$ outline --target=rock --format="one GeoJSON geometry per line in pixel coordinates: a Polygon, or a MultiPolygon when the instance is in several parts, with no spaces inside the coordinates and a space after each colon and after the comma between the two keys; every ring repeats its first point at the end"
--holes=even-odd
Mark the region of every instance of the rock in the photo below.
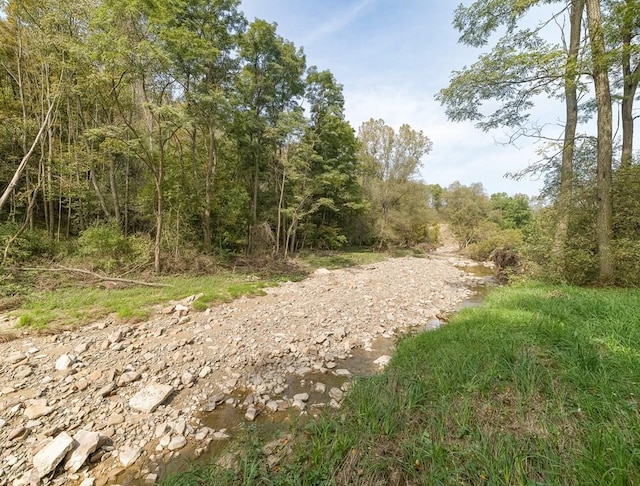
{"type": "Polygon", "coordinates": [[[329,396],[333,399],[337,401],[341,401],[342,400],[344,396],[344,392],[340,389],[335,387],[332,387],[329,392],[329,396]]]}
{"type": "Polygon", "coordinates": [[[337,376],[348,377],[352,376],[352,374],[349,370],[345,369],[337,369],[332,372],[337,376]]]}
{"type": "Polygon", "coordinates": [[[159,445],[162,447],[167,447],[171,441],[171,434],[169,433],[167,433],[161,437],[159,441],[159,445]]]}
{"type": "Polygon", "coordinates": [[[34,420],[40,417],[45,416],[49,414],[55,410],[55,407],[47,406],[45,398],[41,400],[35,400],[33,404],[27,407],[24,412],[24,416],[29,420],[34,420]]]}
{"type": "Polygon", "coordinates": [[[187,443],[187,442],[186,438],[182,435],[177,435],[173,437],[172,437],[167,447],[170,451],[174,451],[183,448],[187,443]]]}
{"type": "Polygon", "coordinates": [[[104,386],[99,390],[98,389],[97,395],[103,398],[111,394],[116,388],[116,384],[112,382],[104,386]]]}
{"type": "Polygon", "coordinates": [[[137,392],[129,401],[129,405],[136,410],[148,413],[152,412],[159,406],[173,393],[174,389],[171,385],[152,384],[137,392]]]}
{"type": "Polygon", "coordinates": [[[125,418],[122,414],[116,413],[112,413],[109,417],[107,421],[107,426],[117,425],[121,424],[125,422],[125,418]]]}
{"type": "Polygon", "coordinates": [[[194,375],[188,372],[184,372],[181,376],[181,383],[186,386],[192,384],[195,378],[194,375]]]}
{"type": "Polygon", "coordinates": [[[225,440],[229,438],[229,436],[230,435],[226,434],[226,429],[221,429],[213,434],[214,441],[215,440],[225,440]]]}
{"type": "Polygon", "coordinates": [[[95,486],[96,481],[95,480],[94,478],[85,478],[80,484],[79,486],[95,486]]]}
{"type": "Polygon", "coordinates": [[[11,441],[17,438],[21,437],[25,435],[28,435],[29,431],[26,427],[22,426],[18,426],[9,432],[9,433],[6,440],[11,441]]]}
{"type": "Polygon", "coordinates": [[[74,348],[74,353],[77,355],[79,355],[87,351],[88,347],[89,347],[89,343],[81,343],[74,348]]]}
{"type": "Polygon", "coordinates": [[[253,405],[252,405],[248,407],[244,417],[247,421],[254,421],[256,418],[259,412],[253,405]]]}
{"type": "Polygon", "coordinates": [[[140,378],[140,374],[134,371],[128,371],[120,375],[120,376],[117,381],[117,385],[118,387],[122,387],[139,379],[140,378]]]}
{"type": "Polygon", "coordinates": [[[266,403],[266,408],[273,412],[274,412],[278,411],[279,407],[277,402],[272,400],[266,403]]]}
{"type": "Polygon", "coordinates": [[[198,429],[195,435],[195,439],[198,441],[203,441],[212,431],[213,430],[207,427],[203,427],[199,429],[198,429]]]}
{"type": "Polygon", "coordinates": [[[181,420],[174,424],[173,430],[174,432],[179,435],[183,435],[186,429],[186,425],[185,421],[181,420]]]}
{"type": "Polygon", "coordinates": [[[198,373],[199,378],[204,378],[209,374],[211,373],[212,369],[210,366],[205,366],[200,370],[199,375],[198,373]]]}
{"type": "Polygon", "coordinates": [[[382,355],[384,356],[381,356],[375,360],[374,359],[374,364],[376,364],[381,368],[382,368],[386,367],[391,359],[391,356],[386,355],[382,355]]]}
{"type": "Polygon", "coordinates": [[[135,463],[135,462],[140,456],[142,452],[142,447],[132,446],[134,447],[128,447],[123,450],[119,452],[119,460],[122,466],[126,468],[130,466],[135,463]]]}
{"type": "Polygon", "coordinates": [[[302,367],[297,369],[296,368],[295,372],[298,376],[302,376],[311,372],[312,370],[312,368],[308,367],[302,367]]]}
{"type": "Polygon", "coordinates": [[[74,447],[75,443],[74,439],[69,434],[63,432],[56,437],[56,438],[37,453],[33,458],[33,464],[38,474],[38,478],[42,478],[54,470],[70,450],[74,447]]]}
{"type": "Polygon", "coordinates": [[[32,368],[28,365],[22,365],[15,369],[15,371],[14,378],[18,380],[23,379],[31,375],[33,372],[32,368]]]}
{"type": "Polygon", "coordinates": [[[155,485],[158,479],[158,474],[154,473],[148,473],[144,478],[144,484],[147,485],[155,485]]]}
{"type": "Polygon", "coordinates": [[[74,441],[76,441],[78,445],[71,453],[65,464],[64,468],[72,473],[77,472],[84,464],[88,458],[98,447],[102,438],[99,433],[80,429],[73,436],[74,441]]]}
{"type": "Polygon", "coordinates": [[[63,371],[69,369],[73,363],[74,361],[70,355],[64,354],[63,354],[56,360],[55,365],[55,370],[59,371],[63,371]]]}
{"type": "Polygon", "coordinates": [[[320,382],[316,382],[314,387],[315,391],[321,393],[325,393],[326,389],[326,385],[325,384],[320,382]]]}
{"type": "Polygon", "coordinates": [[[309,394],[307,393],[301,393],[294,395],[293,399],[295,400],[293,401],[298,401],[305,402],[309,400],[309,394]]]}
{"type": "Polygon", "coordinates": [[[84,390],[88,387],[89,383],[86,379],[82,378],[74,383],[75,388],[79,391],[83,391],[84,390]]]}
{"type": "Polygon", "coordinates": [[[108,340],[109,344],[113,344],[117,343],[121,341],[123,337],[123,334],[121,330],[117,330],[115,331],[109,335],[108,340]]]}
{"type": "Polygon", "coordinates": [[[170,431],[170,428],[168,424],[163,422],[164,423],[161,423],[156,426],[154,434],[155,438],[159,438],[163,436],[165,434],[170,431]]]}
{"type": "Polygon", "coordinates": [[[327,339],[327,336],[325,335],[320,335],[315,338],[315,342],[316,344],[320,344],[324,343],[327,339]]]}
{"type": "Polygon", "coordinates": [[[313,274],[318,276],[327,275],[331,273],[331,271],[325,268],[317,268],[313,273],[313,274]]]}
{"type": "Polygon", "coordinates": [[[190,308],[182,304],[176,304],[174,308],[174,312],[176,312],[180,317],[184,316],[189,313],[190,308]]]}

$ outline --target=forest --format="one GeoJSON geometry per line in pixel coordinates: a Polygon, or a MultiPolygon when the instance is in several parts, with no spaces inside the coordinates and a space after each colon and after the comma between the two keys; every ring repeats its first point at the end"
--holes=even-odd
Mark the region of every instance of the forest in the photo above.
{"type": "Polygon", "coordinates": [[[483,130],[501,128],[529,136],[537,130],[527,112],[544,96],[565,104],[566,118],[562,138],[548,140],[541,161],[527,169],[546,178],[545,190],[534,202],[522,195],[486,194],[481,185],[444,187],[421,180],[420,171],[433,144],[426,134],[407,125],[395,129],[374,116],[355,130],[345,118],[342,86],[330,71],[307,65],[303,48],[280,36],[275,23],[244,18],[239,0],[175,0],[159,2],[139,0],[1,1],[0,96],[0,245],[5,266],[40,259],[84,258],[95,269],[107,271],[146,263],[158,273],[197,268],[206,258],[249,257],[287,258],[301,250],[329,250],[361,245],[383,250],[396,247],[429,249],[437,244],[439,223],[449,223],[465,252],[482,260],[504,247],[519,253],[520,269],[562,281],[634,284],[640,282],[639,199],[640,179],[633,149],[634,102],[639,75],[637,36],[640,12],[636,1],[500,2],[497,9],[484,0],[456,10],[454,22],[464,44],[486,47],[498,31],[502,36],[476,63],[453,73],[449,85],[437,95],[451,121],[472,120],[483,130]],[[536,6],[557,3],[551,19],[533,28],[518,27],[536,6]],[[558,38],[551,42],[540,27],[560,19],[565,22],[558,38]],[[621,138],[612,132],[613,110],[620,107],[621,138]],[[587,120],[596,120],[597,134],[579,133],[587,120]]]}

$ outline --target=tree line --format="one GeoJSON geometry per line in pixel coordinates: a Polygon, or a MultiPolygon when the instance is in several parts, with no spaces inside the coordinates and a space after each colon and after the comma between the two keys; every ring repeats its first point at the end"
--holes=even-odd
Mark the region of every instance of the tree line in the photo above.
{"type": "Polygon", "coordinates": [[[142,0],[0,0],[0,189],[0,234],[4,248],[4,261],[46,253],[51,245],[83,234],[85,245],[111,245],[116,253],[124,251],[123,237],[148,243],[156,272],[169,257],[191,248],[204,253],[290,254],[303,248],[334,248],[346,244],[412,244],[427,240],[426,185],[416,178],[424,156],[432,149],[428,137],[406,125],[396,131],[381,120],[369,120],[356,132],[345,119],[343,89],[330,71],[307,66],[303,50],[279,35],[275,24],[259,19],[249,22],[240,11],[240,0],[170,0],[161,2],[142,0]]]}
{"type": "Polygon", "coordinates": [[[640,211],[639,187],[640,169],[634,156],[634,105],[640,74],[640,5],[637,0],[478,0],[456,9],[454,23],[460,34],[460,42],[475,47],[493,46],[473,64],[453,73],[449,85],[437,95],[452,121],[471,120],[484,130],[506,128],[516,140],[520,136],[536,137],[547,142],[544,159],[530,168],[529,172],[543,172],[546,182],[544,192],[551,204],[539,214],[532,261],[543,268],[544,273],[577,282],[640,283],[640,211]],[[563,133],[553,136],[532,118],[532,109],[545,98],[563,101],[565,109],[563,133]],[[613,109],[618,109],[621,135],[614,138],[613,109]],[[595,118],[595,133],[589,133],[587,121],[595,118]]]}

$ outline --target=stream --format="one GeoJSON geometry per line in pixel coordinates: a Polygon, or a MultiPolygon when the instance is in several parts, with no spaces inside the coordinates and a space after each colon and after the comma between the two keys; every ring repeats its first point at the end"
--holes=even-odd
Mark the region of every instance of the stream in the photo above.
{"type": "MultiPolygon", "coordinates": [[[[302,376],[290,375],[285,384],[285,397],[292,398],[297,394],[305,393],[309,395],[304,411],[294,407],[272,413],[259,414],[253,423],[245,419],[245,409],[241,406],[251,395],[248,390],[238,389],[213,411],[205,414],[201,418],[204,425],[212,429],[225,432],[229,437],[223,440],[214,440],[197,459],[193,450],[184,449],[180,455],[165,463],[158,464],[158,479],[182,472],[197,464],[207,464],[219,461],[234,444],[235,439],[250,427],[255,428],[254,433],[263,438],[270,438],[286,434],[290,429],[292,424],[317,416],[326,408],[331,406],[327,401],[327,390],[336,389],[347,392],[353,379],[373,375],[382,371],[386,362],[379,364],[375,362],[380,358],[386,361],[393,353],[398,339],[407,335],[436,329],[445,323],[442,319],[431,319],[421,326],[404,330],[393,335],[379,337],[365,343],[365,346],[351,350],[346,359],[340,361],[340,368],[349,370],[350,376],[338,375],[335,370],[323,373],[315,371],[302,376]]],[[[473,295],[456,306],[452,312],[481,305],[490,289],[497,285],[493,269],[481,265],[457,267],[466,272],[483,279],[480,284],[471,288],[473,295]]],[[[141,485],[148,483],[124,474],[117,479],[122,484],[141,485]]]]}

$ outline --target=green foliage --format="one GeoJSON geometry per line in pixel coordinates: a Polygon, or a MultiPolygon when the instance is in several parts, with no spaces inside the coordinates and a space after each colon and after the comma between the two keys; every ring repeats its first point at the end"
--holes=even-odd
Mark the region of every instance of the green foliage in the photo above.
{"type": "Polygon", "coordinates": [[[477,241],[469,245],[464,249],[463,253],[473,259],[480,261],[485,261],[489,259],[495,249],[509,248],[515,251],[521,249],[523,242],[523,235],[521,231],[517,229],[502,229],[495,223],[488,221],[484,221],[477,226],[476,233],[477,241]]]}
{"type": "Polygon", "coordinates": [[[57,252],[57,244],[49,238],[46,232],[41,230],[25,231],[21,233],[19,237],[14,239],[15,235],[20,231],[20,225],[8,222],[0,224],[0,253],[3,252],[10,240],[13,240],[10,246],[5,264],[14,264],[27,262],[43,258],[52,258],[57,252]]]}
{"type": "Polygon", "coordinates": [[[124,237],[115,221],[105,223],[99,222],[84,230],[78,239],[78,254],[83,257],[88,258],[95,269],[112,270],[119,266],[139,260],[146,260],[150,254],[150,245],[148,239],[144,237],[124,237]]]}

